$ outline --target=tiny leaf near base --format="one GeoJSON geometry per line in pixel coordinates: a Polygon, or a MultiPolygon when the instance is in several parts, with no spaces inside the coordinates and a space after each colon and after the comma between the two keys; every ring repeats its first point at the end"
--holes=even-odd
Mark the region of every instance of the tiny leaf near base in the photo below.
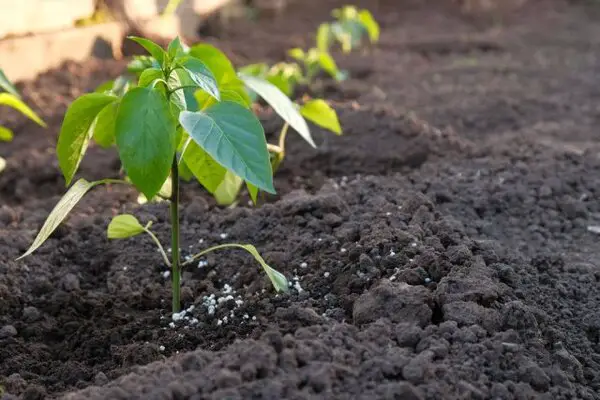
{"type": "Polygon", "coordinates": [[[129,238],[140,234],[144,232],[145,230],[144,226],[142,226],[135,216],[128,214],[122,214],[114,217],[109,224],[107,230],[107,237],[110,239],[118,239],[129,238]]]}
{"type": "Polygon", "coordinates": [[[45,123],[30,107],[21,100],[18,96],[11,93],[0,93],[0,105],[6,105],[13,108],[17,110],[30,119],[35,122],[42,127],[46,127],[45,123]]]}
{"type": "Polygon", "coordinates": [[[235,204],[243,184],[243,180],[239,177],[230,171],[226,170],[226,174],[212,195],[219,206],[229,206],[235,204]]]}
{"type": "Polygon", "coordinates": [[[97,185],[103,183],[103,181],[97,181],[89,182],[84,179],[79,179],[65,194],[50,213],[32,244],[26,252],[17,259],[18,260],[24,258],[32,253],[44,243],[75,206],[88,191],[97,185]]]}
{"type": "Polygon", "coordinates": [[[274,109],[276,113],[304,138],[312,147],[316,148],[316,145],[311,135],[307,124],[303,117],[301,116],[296,107],[290,99],[274,85],[266,80],[241,74],[240,77],[245,84],[253,91],[257,93],[261,97],[274,109]]]}
{"type": "Polygon", "coordinates": [[[251,254],[262,267],[266,273],[270,280],[273,286],[277,292],[286,292],[289,290],[289,286],[288,281],[285,276],[276,270],[270,267],[265,261],[259,253],[255,246],[247,244],[245,245],[239,245],[251,254]]]}
{"type": "Polygon", "coordinates": [[[92,127],[96,118],[103,108],[110,103],[116,100],[115,96],[99,93],[92,93],[81,96],[71,104],[67,110],[59,136],[57,146],[57,154],[60,168],[66,181],[67,186],[70,184],[84,155],[91,137],[92,127]]]}
{"type": "Polygon", "coordinates": [[[169,175],[172,161],[176,148],[176,123],[170,111],[166,98],[159,91],[148,88],[135,88],[130,91],[122,98],[115,124],[115,133],[117,146],[122,164],[133,184],[149,199],[153,198],[158,192],[169,175]]]}
{"type": "Polygon", "coordinates": [[[308,120],[324,128],[329,130],[338,135],[342,135],[342,130],[336,112],[328,103],[321,99],[316,99],[306,102],[300,109],[301,114],[308,120]]]}
{"type": "Polygon", "coordinates": [[[253,113],[239,104],[227,101],[218,103],[202,112],[192,112],[184,111],[180,114],[179,122],[195,142],[201,147],[217,162],[243,179],[270,193],[275,193],[264,132],[261,124],[253,113]]]}

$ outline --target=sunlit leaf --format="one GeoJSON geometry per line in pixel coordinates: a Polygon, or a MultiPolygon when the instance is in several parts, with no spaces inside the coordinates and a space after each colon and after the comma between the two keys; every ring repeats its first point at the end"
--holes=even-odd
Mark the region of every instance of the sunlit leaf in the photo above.
{"type": "Polygon", "coordinates": [[[198,44],[191,47],[189,54],[198,59],[211,71],[218,84],[221,85],[231,78],[236,76],[235,69],[226,55],[214,46],[207,44],[198,44]]]}
{"type": "Polygon", "coordinates": [[[12,130],[2,126],[0,126],[0,141],[8,142],[13,140],[14,135],[12,131],[12,130]]]}
{"type": "Polygon", "coordinates": [[[204,149],[214,160],[243,179],[270,193],[274,193],[271,170],[264,132],[261,124],[253,113],[237,103],[227,101],[218,103],[202,112],[189,112],[185,111],[180,114],[179,121],[186,131],[198,145],[204,149]]]}
{"type": "Polygon", "coordinates": [[[169,175],[170,169],[177,145],[176,140],[176,122],[171,113],[166,99],[160,92],[147,88],[135,88],[128,92],[122,99],[117,115],[115,126],[115,133],[117,146],[122,164],[133,184],[149,199],[155,196],[169,175]]]}
{"type": "Polygon", "coordinates": [[[146,87],[152,84],[155,80],[159,79],[163,79],[163,73],[161,69],[157,68],[146,68],[141,74],[138,81],[138,87],[146,87]]]}
{"type": "Polygon", "coordinates": [[[182,64],[184,69],[188,72],[191,79],[200,88],[205,91],[217,100],[220,100],[220,96],[217,81],[210,69],[202,62],[198,59],[191,57],[182,64]]]}
{"type": "Polygon", "coordinates": [[[110,239],[120,239],[132,237],[144,232],[144,228],[139,222],[135,216],[128,214],[122,214],[114,217],[109,224],[107,230],[107,237],[110,239]]]}
{"type": "Polygon", "coordinates": [[[167,57],[167,53],[157,44],[147,39],[139,37],[133,36],[129,36],[128,38],[134,41],[142,46],[158,63],[162,67],[164,68],[167,57]]]}
{"type": "Polygon", "coordinates": [[[312,146],[316,148],[315,144],[305,120],[300,114],[296,107],[286,95],[274,85],[269,82],[259,78],[241,75],[241,78],[248,87],[255,92],[269,104],[281,118],[285,121],[294,129],[312,146]]]}
{"type": "Polygon", "coordinates": [[[315,99],[307,102],[300,109],[301,114],[308,120],[320,126],[333,132],[338,135],[342,135],[342,131],[336,111],[322,99],[315,99]]]}
{"type": "Polygon", "coordinates": [[[194,141],[190,139],[183,152],[183,160],[185,164],[198,180],[202,186],[206,188],[208,192],[213,193],[215,192],[227,173],[227,169],[217,162],[203,149],[194,141]]]}
{"type": "Polygon", "coordinates": [[[380,34],[380,26],[375,20],[372,14],[368,10],[364,9],[358,13],[358,20],[362,23],[368,34],[371,42],[375,43],[379,40],[380,34]]]}
{"type": "Polygon", "coordinates": [[[317,39],[316,37],[317,44],[317,48],[322,51],[327,52],[331,44],[331,29],[330,25],[326,23],[322,23],[319,27],[317,31],[317,39]]]}
{"type": "Polygon", "coordinates": [[[6,105],[13,108],[17,110],[27,117],[35,122],[42,127],[46,127],[45,122],[41,120],[39,116],[17,96],[10,93],[0,93],[0,105],[6,105]]]}
{"type": "Polygon", "coordinates": [[[227,206],[233,204],[237,199],[241,190],[243,184],[243,180],[232,172],[227,170],[226,169],[226,173],[222,180],[218,186],[212,194],[216,201],[218,205],[223,206],[227,206]]]}
{"type": "Polygon", "coordinates": [[[239,245],[244,249],[250,253],[262,267],[266,273],[270,280],[273,286],[277,292],[286,292],[289,290],[289,286],[288,281],[285,276],[276,270],[270,267],[265,261],[259,253],[255,246],[247,244],[245,245],[239,245]]]}
{"type": "Polygon", "coordinates": [[[250,183],[246,182],[247,189],[249,194],[250,198],[254,204],[257,204],[258,195],[259,189],[255,186],[250,183]]]}
{"type": "Polygon", "coordinates": [[[103,183],[103,181],[99,181],[89,182],[84,179],[80,179],[74,183],[61,199],[50,213],[32,244],[26,252],[17,259],[18,260],[31,254],[44,243],[86,193],[96,185],[103,183]]]}
{"type": "Polygon", "coordinates": [[[116,100],[116,97],[108,94],[95,93],[91,93],[82,96],[72,102],[67,111],[60,132],[57,145],[57,154],[60,168],[65,178],[67,186],[70,184],[86,151],[90,139],[93,133],[92,127],[96,118],[106,105],[116,100]]]}

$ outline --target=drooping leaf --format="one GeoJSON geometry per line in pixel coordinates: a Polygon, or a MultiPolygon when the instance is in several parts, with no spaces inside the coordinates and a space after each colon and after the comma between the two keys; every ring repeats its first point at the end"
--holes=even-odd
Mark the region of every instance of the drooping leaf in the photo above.
{"type": "Polygon", "coordinates": [[[17,90],[7,77],[3,71],[4,70],[0,69],[0,88],[9,93],[17,97],[21,97],[20,96],[17,90]]]}
{"type": "Polygon", "coordinates": [[[301,114],[308,120],[320,126],[333,132],[338,135],[342,135],[342,131],[336,111],[322,99],[315,99],[307,102],[300,109],[301,114]]]}
{"type": "Polygon", "coordinates": [[[80,179],[74,183],[57,204],[47,218],[32,244],[26,252],[17,259],[18,260],[24,258],[32,253],[44,243],[75,206],[88,191],[97,185],[103,183],[103,181],[97,181],[89,182],[84,179],[80,179]]]}
{"type": "Polygon", "coordinates": [[[319,64],[323,70],[329,74],[329,75],[335,79],[339,76],[339,70],[334,60],[329,53],[321,52],[319,56],[319,64]]]}
{"type": "Polygon", "coordinates": [[[95,93],[91,93],[82,96],[75,100],[68,108],[62,125],[57,144],[57,154],[60,168],[65,178],[67,186],[70,184],[86,151],[90,139],[93,133],[92,127],[96,118],[103,108],[110,103],[116,100],[116,97],[108,94],[95,93]]]}
{"type": "Polygon", "coordinates": [[[327,53],[331,44],[331,28],[330,24],[326,23],[322,23],[319,27],[317,31],[317,36],[316,40],[318,49],[327,53]]]}
{"type": "Polygon", "coordinates": [[[0,126],[0,141],[9,142],[13,140],[14,134],[13,134],[12,130],[2,126],[0,126]]]}
{"type": "Polygon", "coordinates": [[[194,141],[190,139],[190,140],[183,152],[183,159],[185,164],[202,185],[211,194],[215,192],[227,173],[227,169],[218,163],[203,149],[194,141]]]}
{"type": "Polygon", "coordinates": [[[274,85],[269,82],[259,78],[241,75],[241,78],[247,86],[261,97],[274,109],[277,114],[301,135],[311,146],[316,147],[306,122],[290,99],[274,85]]]}
{"type": "Polygon", "coordinates": [[[199,60],[211,71],[217,82],[220,85],[224,83],[229,79],[236,76],[236,71],[232,64],[226,55],[214,46],[207,44],[198,44],[190,48],[189,54],[199,60]]]}
{"type": "Polygon", "coordinates": [[[200,88],[205,91],[217,100],[220,100],[220,96],[217,81],[210,69],[202,62],[198,59],[191,57],[183,63],[183,67],[188,73],[193,82],[200,88]]]}
{"type": "Polygon", "coordinates": [[[133,36],[129,36],[128,38],[134,41],[139,44],[155,59],[161,67],[164,67],[168,57],[166,52],[157,44],[147,39],[139,37],[133,36]]]}
{"type": "Polygon", "coordinates": [[[214,198],[218,205],[223,206],[227,206],[231,205],[235,203],[241,190],[243,184],[243,180],[232,172],[227,170],[226,169],[226,174],[214,192],[212,193],[214,198]]]}
{"type": "Polygon", "coordinates": [[[267,192],[274,193],[271,168],[263,129],[261,124],[253,113],[237,103],[227,101],[218,103],[202,112],[189,112],[185,111],[180,114],[179,121],[190,136],[201,147],[217,162],[243,179],[252,183],[267,192]]]}
{"type": "Polygon", "coordinates": [[[120,102],[117,100],[108,104],[101,110],[96,119],[93,131],[93,140],[102,147],[107,148],[113,145],[115,141],[115,122],[118,109],[120,102]]]}
{"type": "Polygon", "coordinates": [[[259,253],[255,246],[247,244],[248,245],[239,245],[244,249],[250,253],[262,267],[269,278],[273,286],[277,292],[286,292],[289,290],[289,286],[288,281],[285,276],[276,270],[270,267],[265,261],[259,253]]]}
{"type": "Polygon", "coordinates": [[[27,117],[35,122],[42,127],[46,127],[45,123],[33,110],[18,97],[10,93],[0,93],[0,105],[6,105],[13,108],[17,110],[27,117]]]}
{"type": "Polygon", "coordinates": [[[371,42],[374,43],[378,42],[380,35],[380,27],[369,10],[363,9],[358,14],[358,18],[366,30],[369,36],[371,42]]]}
{"type": "Polygon", "coordinates": [[[139,222],[135,216],[128,214],[124,214],[122,215],[118,215],[113,218],[109,224],[107,230],[107,237],[110,239],[120,239],[132,237],[144,232],[144,228],[139,222]]]}
{"type": "Polygon", "coordinates": [[[159,79],[163,79],[163,73],[161,69],[157,68],[148,68],[143,71],[140,76],[138,82],[138,87],[146,87],[151,85],[155,80],[159,79]]]}
{"type": "Polygon", "coordinates": [[[177,145],[176,138],[176,122],[171,114],[167,100],[160,92],[149,88],[134,88],[123,97],[116,117],[115,130],[116,141],[121,161],[132,183],[149,199],[155,196],[169,175],[171,165],[177,145]]]}

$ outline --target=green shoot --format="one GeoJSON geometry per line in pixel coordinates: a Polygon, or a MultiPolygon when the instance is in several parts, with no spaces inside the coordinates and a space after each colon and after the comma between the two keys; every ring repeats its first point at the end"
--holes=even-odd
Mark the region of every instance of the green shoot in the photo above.
{"type": "Polygon", "coordinates": [[[337,20],[333,22],[320,24],[317,34],[317,46],[321,51],[328,52],[332,44],[336,42],[340,45],[344,53],[348,53],[360,46],[363,41],[364,36],[368,36],[370,43],[375,43],[379,40],[380,32],[380,27],[370,12],[365,9],[358,9],[354,6],[346,6],[332,11],[332,16],[337,20]]]}

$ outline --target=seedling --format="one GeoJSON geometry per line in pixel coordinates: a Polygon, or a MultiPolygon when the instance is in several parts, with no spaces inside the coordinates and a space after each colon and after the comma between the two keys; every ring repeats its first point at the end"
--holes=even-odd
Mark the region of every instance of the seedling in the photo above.
{"type": "Polygon", "coordinates": [[[365,9],[358,9],[354,6],[346,6],[332,11],[332,16],[337,20],[330,23],[324,23],[319,26],[317,34],[317,47],[324,52],[328,52],[332,44],[335,42],[339,43],[344,53],[348,53],[360,46],[365,35],[368,37],[371,43],[376,43],[379,39],[380,31],[380,27],[370,12],[365,9]]]}
{"type": "Polygon", "coordinates": [[[167,180],[172,181],[168,195],[171,227],[171,258],[167,256],[161,243],[151,229],[151,222],[143,225],[131,215],[119,215],[109,223],[108,238],[126,238],[145,233],[156,243],[166,264],[171,267],[172,289],[172,312],[180,311],[180,286],[181,268],[208,252],[226,248],[241,248],[250,253],[261,265],[277,291],[287,291],[288,283],[284,276],[267,265],[254,246],[245,244],[224,244],[206,249],[182,263],[180,253],[179,200],[180,175],[190,173],[205,178],[204,183],[219,184],[230,173],[258,190],[274,193],[271,165],[263,128],[236,88],[243,88],[241,81],[214,62],[209,53],[201,51],[185,51],[178,38],[174,39],[166,50],[149,40],[137,37],[130,37],[148,51],[157,64],[153,63],[142,71],[136,86],[119,94],[111,92],[85,94],[74,101],[68,108],[60,133],[57,146],[59,165],[68,186],[72,182],[91,139],[105,147],[116,145],[121,162],[128,179],[107,179],[90,182],[82,178],[75,182],[51,212],[31,246],[20,258],[27,256],[43,244],[83,196],[94,187],[109,183],[132,184],[149,200],[160,194],[167,180]],[[196,102],[188,102],[190,95],[196,102]]]}
{"type": "MultiPolygon", "coordinates": [[[[23,102],[17,90],[14,86],[8,79],[2,70],[0,68],[0,89],[4,90],[0,94],[0,105],[5,105],[13,108],[17,110],[27,117],[43,127],[47,127],[45,123],[27,104],[23,102]]],[[[13,140],[14,134],[9,128],[0,125],[0,141],[8,142],[13,140]]],[[[6,166],[6,162],[4,158],[0,157],[0,172],[4,170],[6,166]]]]}

